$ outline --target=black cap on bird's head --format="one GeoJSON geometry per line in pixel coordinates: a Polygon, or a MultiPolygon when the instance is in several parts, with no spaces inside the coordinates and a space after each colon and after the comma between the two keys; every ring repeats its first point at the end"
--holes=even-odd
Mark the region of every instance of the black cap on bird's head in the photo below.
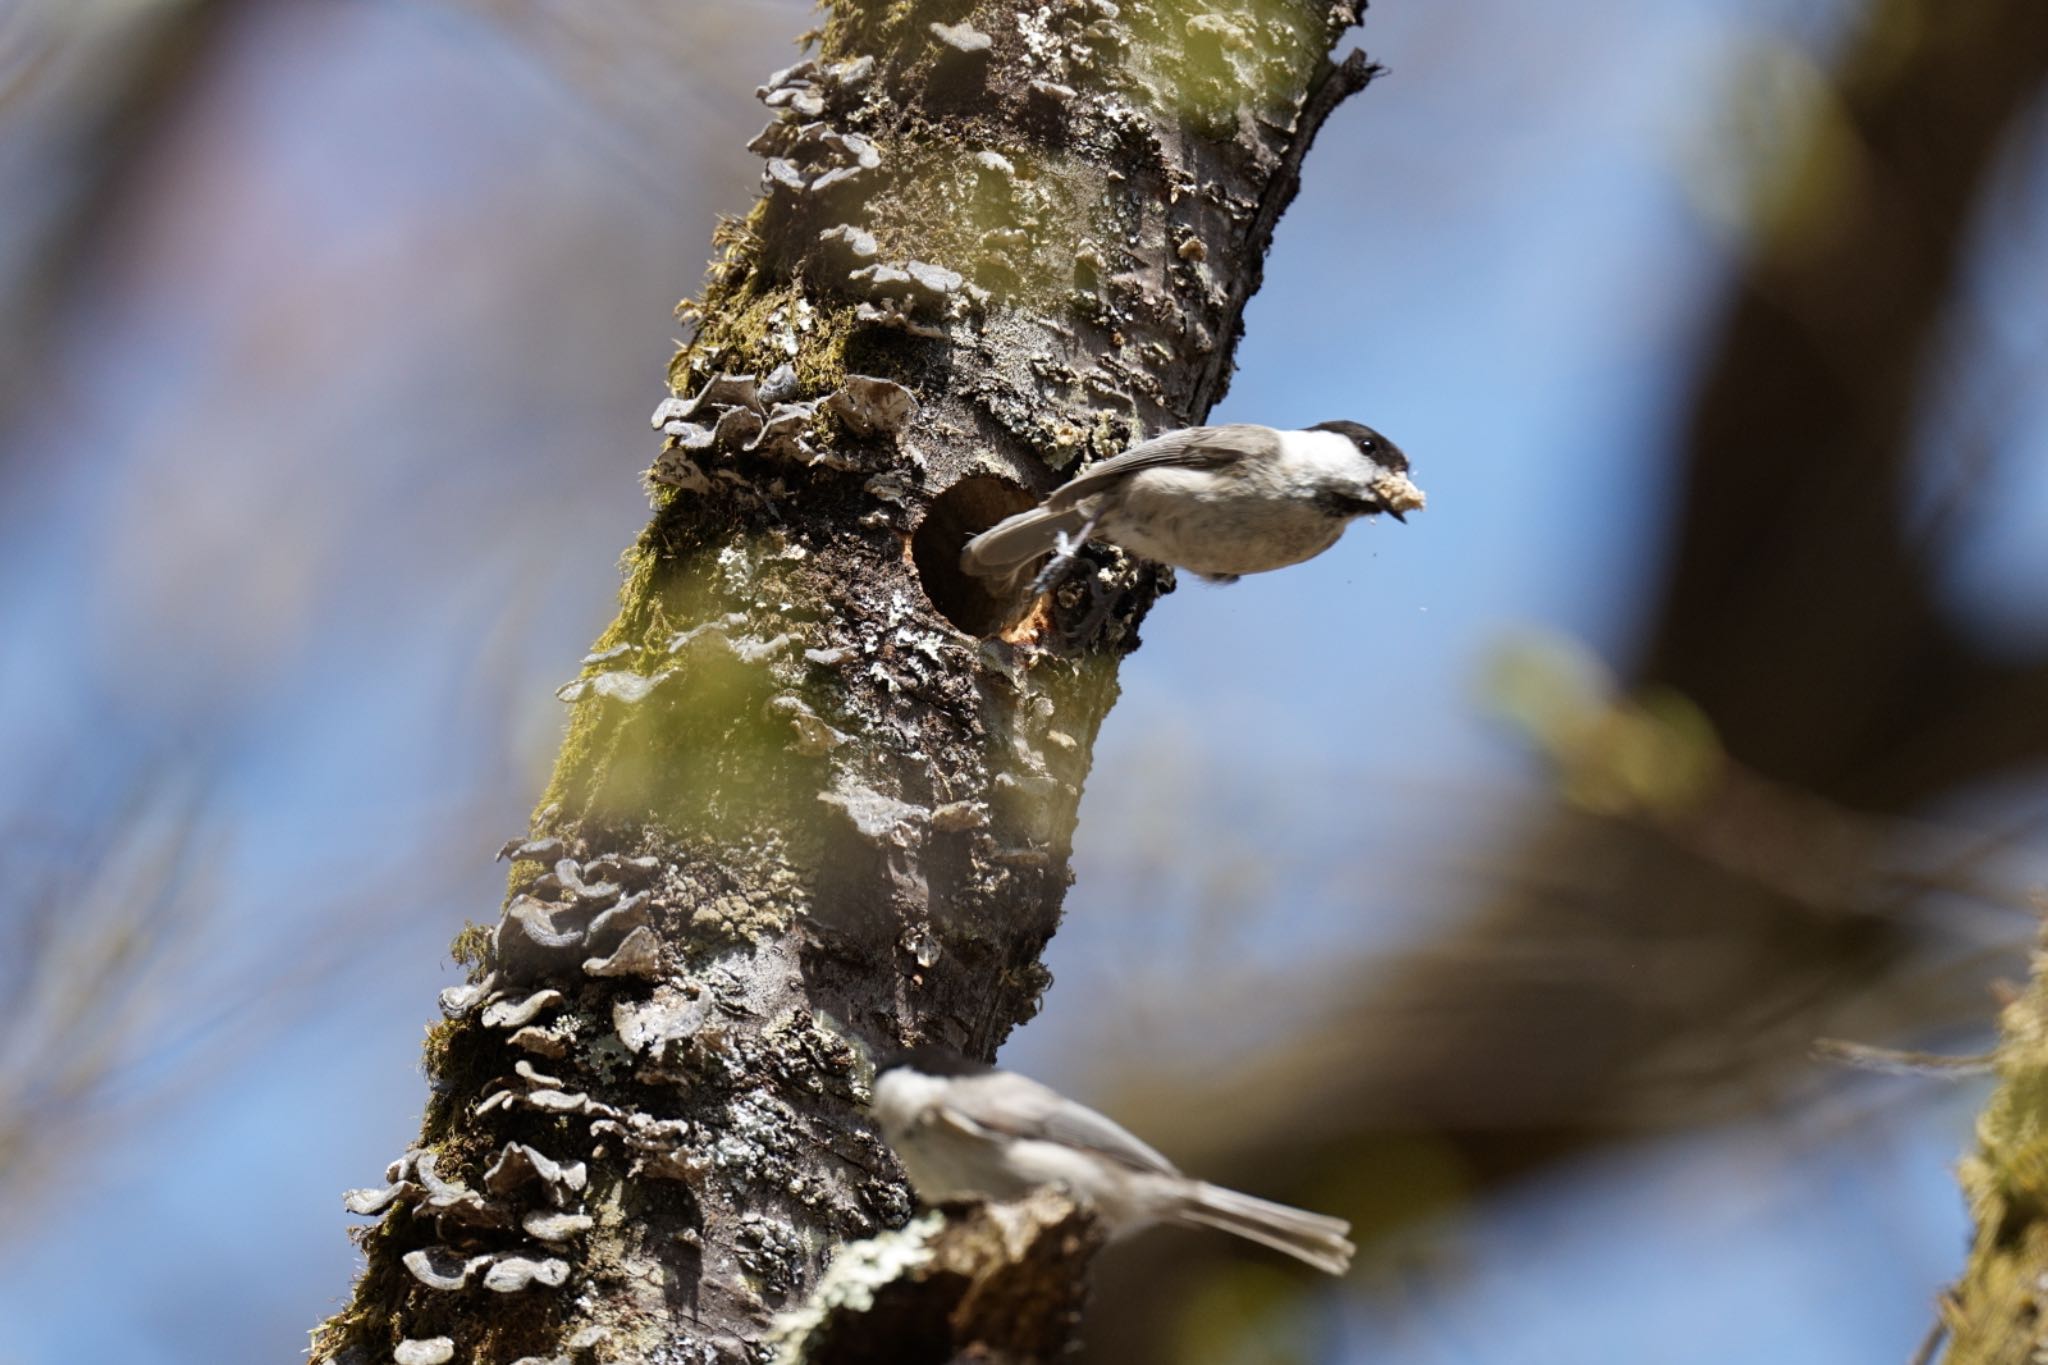
{"type": "Polygon", "coordinates": [[[1398,446],[1373,429],[1360,423],[1343,420],[1334,420],[1315,424],[1310,430],[1330,431],[1347,437],[1361,453],[1389,471],[1405,473],[1409,467],[1408,459],[1398,446]]]}
{"type": "Polygon", "coordinates": [[[991,1065],[968,1058],[954,1050],[940,1045],[927,1043],[878,1053],[875,1060],[875,1075],[880,1075],[892,1070],[902,1068],[933,1076],[953,1077],[985,1074],[994,1070],[991,1065]]]}

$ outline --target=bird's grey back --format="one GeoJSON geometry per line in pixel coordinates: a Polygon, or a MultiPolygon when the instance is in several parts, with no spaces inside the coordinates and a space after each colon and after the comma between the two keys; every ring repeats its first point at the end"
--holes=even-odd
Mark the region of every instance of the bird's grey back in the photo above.
{"type": "Polygon", "coordinates": [[[1048,1141],[1097,1153],[1136,1170],[1178,1175],[1178,1170],[1165,1157],[1112,1120],[1016,1073],[996,1073],[960,1081],[963,1106],[972,1104],[972,1120],[980,1126],[1015,1138],[1048,1141]]]}
{"type": "Polygon", "coordinates": [[[1213,469],[1245,457],[1255,460],[1266,460],[1278,451],[1277,435],[1272,429],[1252,424],[1228,424],[1219,426],[1186,428],[1168,432],[1093,466],[1053,492],[1045,504],[1051,511],[1072,508],[1081,500],[1106,491],[1141,470],[1163,467],[1213,469]]]}

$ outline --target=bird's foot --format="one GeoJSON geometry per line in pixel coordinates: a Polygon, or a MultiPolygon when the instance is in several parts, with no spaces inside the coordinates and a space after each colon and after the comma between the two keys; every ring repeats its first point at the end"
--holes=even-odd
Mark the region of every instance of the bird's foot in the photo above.
{"type": "Polygon", "coordinates": [[[1051,590],[1073,561],[1073,555],[1063,548],[1051,558],[1031,583],[1026,597],[1035,598],[1051,590]]]}
{"type": "Polygon", "coordinates": [[[1055,552],[1032,582],[1027,595],[1034,598],[1051,590],[1072,564],[1093,528],[1093,522],[1078,535],[1070,535],[1065,531],[1056,532],[1055,552]]]}

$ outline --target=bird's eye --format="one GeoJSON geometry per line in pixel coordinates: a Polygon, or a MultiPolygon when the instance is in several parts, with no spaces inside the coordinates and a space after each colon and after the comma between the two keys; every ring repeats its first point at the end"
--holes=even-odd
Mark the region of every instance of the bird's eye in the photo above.
{"type": "Polygon", "coordinates": [[[1378,448],[1379,443],[1375,438],[1368,436],[1360,439],[1358,444],[1361,451],[1368,454],[1374,453],[1378,448]]]}

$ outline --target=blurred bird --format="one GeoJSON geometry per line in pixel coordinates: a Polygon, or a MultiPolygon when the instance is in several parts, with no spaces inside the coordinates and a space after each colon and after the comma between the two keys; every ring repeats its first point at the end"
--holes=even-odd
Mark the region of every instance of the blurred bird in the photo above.
{"type": "Polygon", "coordinates": [[[1215,583],[1299,563],[1331,547],[1354,518],[1384,512],[1399,520],[1424,506],[1425,496],[1408,477],[1409,460],[1398,447],[1367,426],[1333,420],[1304,430],[1278,430],[1250,423],[1189,428],[1166,433],[1088,469],[1052,493],[1040,506],[1012,516],[968,540],[962,555],[963,570],[976,576],[1014,579],[1043,554],[1054,556],[1030,586],[1033,594],[1047,590],[1089,539],[1103,539],[1138,555],[1185,569],[1215,583]]]}
{"type": "Polygon", "coordinates": [[[1344,1274],[1355,1251],[1346,1221],[1273,1203],[1184,1176],[1165,1158],[1114,1122],[1030,1079],[972,1062],[940,1049],[918,1048],[882,1062],[873,1085],[873,1112],[917,1192],[927,1203],[1012,1198],[1042,1187],[1057,1186],[1093,1212],[1111,1239],[1160,1223],[1217,1228],[1285,1253],[1331,1275],[1344,1274]]]}

